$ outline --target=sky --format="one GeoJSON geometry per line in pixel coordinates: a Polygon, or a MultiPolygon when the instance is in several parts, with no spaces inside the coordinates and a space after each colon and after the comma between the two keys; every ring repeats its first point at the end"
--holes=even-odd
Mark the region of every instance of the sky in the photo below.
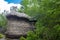
{"type": "Polygon", "coordinates": [[[19,4],[22,0],[4,0],[7,1],[9,3],[19,4]]]}
{"type": "Polygon", "coordinates": [[[0,13],[4,11],[4,10],[9,11],[10,11],[10,7],[13,6],[17,6],[18,8],[21,7],[21,3],[20,5],[21,0],[0,0],[0,13]]]}

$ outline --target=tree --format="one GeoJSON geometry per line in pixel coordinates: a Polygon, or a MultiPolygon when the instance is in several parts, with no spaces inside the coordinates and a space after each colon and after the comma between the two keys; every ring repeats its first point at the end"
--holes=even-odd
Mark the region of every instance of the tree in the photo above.
{"type": "Polygon", "coordinates": [[[22,3],[24,10],[25,13],[33,17],[35,17],[35,14],[36,16],[38,12],[39,14],[39,8],[38,1],[36,0],[22,0],[22,3]]]}
{"type": "Polygon", "coordinates": [[[32,2],[30,4],[32,5],[32,3],[35,3],[33,4],[35,5],[30,8],[26,6],[29,4],[29,2],[31,1],[27,0],[23,0],[23,2],[22,2],[25,9],[24,8],[24,12],[28,14],[29,15],[30,15],[35,18],[37,17],[38,18],[35,26],[36,26],[36,30],[33,32],[28,33],[27,38],[24,40],[60,40],[60,0],[31,0],[32,2]],[[38,4],[38,8],[37,6],[38,4]],[[31,15],[31,13],[32,13],[32,14],[31,15]],[[29,35],[30,35],[30,36],[29,37],[29,35]],[[32,35],[32,36],[31,37],[31,35],[32,35]]]}

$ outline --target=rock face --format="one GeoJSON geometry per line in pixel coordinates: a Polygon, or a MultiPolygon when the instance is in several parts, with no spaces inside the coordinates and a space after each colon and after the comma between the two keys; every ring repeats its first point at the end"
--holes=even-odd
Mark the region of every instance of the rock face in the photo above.
{"type": "Polygon", "coordinates": [[[0,28],[0,33],[3,33],[4,34],[5,30],[6,32],[5,27],[4,29],[1,25],[0,28]]]}
{"type": "Polygon", "coordinates": [[[22,20],[18,20],[14,19],[15,20],[10,19],[9,21],[8,19],[8,23],[7,27],[8,25],[7,29],[7,33],[11,35],[26,35],[29,30],[32,30],[33,26],[34,25],[32,25],[28,22],[21,19],[22,20]]]}
{"type": "Polygon", "coordinates": [[[21,16],[22,17],[15,15],[8,15],[7,18],[8,22],[7,25],[7,29],[5,33],[7,33],[5,34],[9,36],[8,37],[14,38],[12,37],[17,37],[20,36],[18,37],[22,36],[26,36],[28,31],[33,31],[34,30],[34,26],[32,22],[30,22],[28,18],[21,16]]]}

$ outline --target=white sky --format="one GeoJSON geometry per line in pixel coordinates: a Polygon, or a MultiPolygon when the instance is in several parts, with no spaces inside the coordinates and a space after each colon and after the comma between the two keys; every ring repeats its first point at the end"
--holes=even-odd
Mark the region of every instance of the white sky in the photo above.
{"type": "Polygon", "coordinates": [[[4,11],[5,10],[10,11],[10,7],[13,6],[17,6],[18,8],[22,6],[19,4],[12,4],[14,3],[7,4],[9,3],[3,0],[0,0],[0,13],[4,11]]]}

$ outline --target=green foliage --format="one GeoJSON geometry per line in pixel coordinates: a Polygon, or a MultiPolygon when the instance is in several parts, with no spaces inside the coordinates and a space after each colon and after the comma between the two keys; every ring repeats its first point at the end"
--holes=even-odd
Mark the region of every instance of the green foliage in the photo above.
{"type": "Polygon", "coordinates": [[[27,36],[26,40],[36,40],[37,35],[35,35],[35,33],[31,31],[29,31],[27,35],[27,36]]]}
{"type": "Polygon", "coordinates": [[[6,26],[7,22],[7,20],[5,16],[1,14],[0,15],[0,26],[2,26],[2,27],[6,26]]]}
{"type": "Polygon", "coordinates": [[[6,37],[2,34],[0,34],[0,39],[4,37],[6,37]]]}
{"type": "Polygon", "coordinates": [[[23,37],[21,37],[20,40],[25,40],[25,38],[23,37]]]}
{"type": "Polygon", "coordinates": [[[23,0],[22,5],[23,3],[24,8],[24,12],[31,16],[32,16],[32,17],[37,19],[37,21],[35,27],[36,25],[36,30],[33,32],[29,32],[26,39],[24,40],[60,40],[60,0],[30,0],[32,1],[28,0],[23,0]],[[33,2],[34,5],[32,5],[33,2]],[[28,6],[29,4],[29,8],[28,6]],[[38,5],[38,6],[37,7],[37,5],[38,5]],[[31,6],[32,6],[32,7],[31,8],[31,6]]]}
{"type": "Polygon", "coordinates": [[[22,3],[24,10],[25,13],[33,17],[34,17],[38,14],[35,13],[39,13],[39,6],[37,0],[22,0],[22,3]]]}

